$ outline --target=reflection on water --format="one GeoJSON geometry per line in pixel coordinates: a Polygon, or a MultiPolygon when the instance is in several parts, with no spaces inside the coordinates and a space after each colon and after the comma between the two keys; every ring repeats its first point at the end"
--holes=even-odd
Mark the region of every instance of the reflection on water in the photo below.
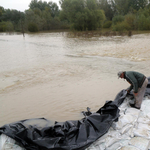
{"type": "Polygon", "coordinates": [[[149,44],[150,34],[135,35],[131,37],[124,36],[106,37],[80,38],[68,38],[64,32],[53,32],[50,33],[26,34],[24,38],[22,35],[12,35],[0,34],[0,95],[1,93],[0,100],[1,103],[0,108],[0,118],[1,122],[0,125],[14,121],[29,118],[45,117],[45,118],[59,121],[63,121],[69,119],[77,119],[83,116],[79,113],[87,108],[85,107],[91,107],[94,112],[101,107],[106,100],[113,100],[115,96],[122,88],[126,88],[128,84],[122,80],[118,80],[116,74],[120,70],[135,70],[143,73],[149,77],[149,61],[150,55],[149,53],[150,49],[149,44]]]}

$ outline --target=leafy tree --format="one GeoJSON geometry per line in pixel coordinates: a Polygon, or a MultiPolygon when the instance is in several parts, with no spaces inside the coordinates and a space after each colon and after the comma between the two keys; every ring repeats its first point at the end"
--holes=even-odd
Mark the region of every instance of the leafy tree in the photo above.
{"type": "Polygon", "coordinates": [[[115,24],[120,23],[124,21],[124,16],[122,15],[119,15],[115,16],[112,20],[113,25],[117,25],[115,24]]]}
{"type": "Polygon", "coordinates": [[[0,32],[5,32],[6,30],[6,22],[2,22],[4,21],[0,22],[0,32]]]}
{"type": "Polygon", "coordinates": [[[51,15],[53,18],[59,15],[59,9],[57,4],[52,2],[49,2],[48,5],[49,6],[51,15]]]}
{"type": "Polygon", "coordinates": [[[114,0],[113,7],[113,8],[115,11],[115,15],[126,15],[128,13],[129,9],[129,1],[132,1],[130,0],[114,0]]]}
{"type": "Polygon", "coordinates": [[[38,31],[38,27],[37,24],[36,24],[32,22],[33,23],[29,23],[28,26],[28,30],[31,32],[37,32],[38,31]]]}
{"type": "Polygon", "coordinates": [[[135,22],[136,16],[137,15],[130,13],[126,15],[125,18],[125,22],[127,22],[131,29],[134,30],[135,28],[135,22]]]}
{"type": "Polygon", "coordinates": [[[50,14],[49,9],[44,9],[46,10],[42,11],[42,17],[44,21],[43,28],[43,30],[50,30],[51,26],[51,22],[52,18],[51,13],[50,14]]]}
{"type": "Polygon", "coordinates": [[[105,23],[104,21],[103,28],[110,28],[112,24],[112,21],[106,21],[105,23]]]}
{"type": "Polygon", "coordinates": [[[5,9],[4,13],[3,14],[1,19],[4,21],[10,21],[16,24],[17,24],[20,19],[20,13],[22,12],[15,10],[5,9]]]}
{"type": "Polygon", "coordinates": [[[31,25],[32,23],[36,24],[36,25],[38,28],[38,30],[43,30],[44,22],[43,18],[33,12],[35,11],[30,9],[28,10],[26,10],[25,15],[25,20],[27,29],[30,23],[31,25]]]}
{"type": "Polygon", "coordinates": [[[13,31],[14,31],[14,27],[12,23],[13,22],[7,22],[6,25],[6,31],[10,32],[13,31]]]}
{"type": "Polygon", "coordinates": [[[115,12],[114,11],[112,8],[114,8],[112,6],[112,2],[107,0],[99,0],[99,3],[98,1],[100,9],[104,10],[105,15],[107,19],[108,20],[112,20],[113,17],[115,12]]]}
{"type": "MultiPolygon", "coordinates": [[[[148,4],[148,0],[109,0],[109,1],[110,5],[111,3],[111,8],[113,11],[115,16],[116,15],[125,15],[129,13],[129,12],[131,13],[136,12],[140,9],[142,8],[142,9],[146,7],[148,4]]],[[[102,1],[106,1],[104,0],[99,0],[102,1]]],[[[107,2],[108,0],[106,0],[107,2]]]]}
{"type": "Polygon", "coordinates": [[[143,13],[145,17],[149,17],[150,15],[150,7],[145,7],[144,9],[140,9],[138,12],[139,14],[143,13]]]}
{"type": "Polygon", "coordinates": [[[145,9],[141,9],[137,12],[135,20],[136,24],[135,25],[135,29],[140,30],[150,30],[150,9],[148,8],[143,8],[145,9]]]}
{"type": "Polygon", "coordinates": [[[4,9],[1,5],[0,8],[0,23],[2,19],[1,18],[4,12],[4,9]]]}
{"type": "Polygon", "coordinates": [[[9,22],[11,22],[13,24],[13,28],[10,29],[15,29],[16,31],[19,26],[20,19],[21,20],[25,19],[24,18],[24,13],[16,10],[11,9],[13,10],[7,9],[1,9],[2,11],[2,15],[0,17],[0,21],[9,22]]]}
{"type": "Polygon", "coordinates": [[[42,11],[38,8],[33,8],[35,9],[32,9],[35,15],[41,16],[42,15],[42,11]]]}
{"type": "Polygon", "coordinates": [[[0,21],[0,32],[4,32],[8,31],[9,32],[14,31],[14,27],[12,23],[13,22],[8,21],[6,22],[2,21],[1,23],[0,21]]]}
{"type": "Polygon", "coordinates": [[[62,20],[66,20],[72,24],[72,28],[76,29],[77,30],[94,30],[101,26],[103,19],[104,21],[105,16],[103,11],[98,8],[98,4],[96,0],[63,0],[59,3],[61,4],[62,11],[61,9],[60,15],[62,20]]]}
{"type": "Polygon", "coordinates": [[[47,3],[47,2],[44,1],[43,3],[42,0],[38,1],[39,0],[31,0],[30,5],[29,3],[29,8],[32,9],[39,8],[41,11],[46,9],[44,8],[49,5],[47,3]]]}
{"type": "Polygon", "coordinates": [[[38,29],[38,30],[42,31],[40,30],[47,30],[59,28],[61,23],[60,24],[60,20],[58,18],[59,14],[59,10],[57,4],[52,2],[48,2],[48,3],[44,1],[44,2],[36,0],[32,0],[29,6],[30,6],[30,9],[25,12],[26,16],[26,26],[29,26],[29,24],[34,23],[37,25],[38,29]]]}
{"type": "Polygon", "coordinates": [[[148,3],[148,1],[146,0],[129,0],[129,2],[127,3],[129,3],[128,7],[133,9],[137,11],[141,8],[143,8],[141,9],[145,8],[148,3]]]}
{"type": "MultiPolygon", "coordinates": [[[[29,5],[29,8],[33,10],[36,10],[37,11],[38,9],[42,11],[47,10],[49,10],[51,14],[51,15],[54,19],[55,16],[58,16],[59,12],[59,9],[56,3],[50,2],[46,3],[48,2],[44,1],[40,0],[41,1],[36,0],[32,0],[29,5]]],[[[38,14],[39,12],[40,11],[37,12],[38,14]]]]}

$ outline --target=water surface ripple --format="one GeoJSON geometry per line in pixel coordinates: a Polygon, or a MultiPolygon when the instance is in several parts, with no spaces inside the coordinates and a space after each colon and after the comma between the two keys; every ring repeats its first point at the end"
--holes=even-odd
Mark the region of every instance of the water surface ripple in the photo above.
{"type": "Polygon", "coordinates": [[[92,111],[96,111],[104,104],[106,100],[113,100],[119,91],[130,86],[123,80],[118,80],[116,75],[119,70],[133,70],[141,72],[148,76],[150,75],[150,48],[149,44],[150,38],[150,34],[145,34],[133,35],[132,37],[124,36],[104,37],[82,38],[71,38],[67,37],[67,32],[52,32],[48,33],[26,34],[24,38],[22,35],[16,34],[10,35],[0,33],[0,114],[0,125],[28,118],[35,118],[44,117],[48,119],[60,121],[79,119],[83,117],[81,111],[86,110],[86,107],[90,107],[92,111]]]}

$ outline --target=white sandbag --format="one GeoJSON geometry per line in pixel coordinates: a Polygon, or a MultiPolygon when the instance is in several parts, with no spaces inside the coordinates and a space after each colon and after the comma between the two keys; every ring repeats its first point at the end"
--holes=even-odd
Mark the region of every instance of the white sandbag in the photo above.
{"type": "Polygon", "coordinates": [[[98,149],[97,149],[95,145],[91,144],[90,147],[89,147],[85,150],[100,150],[98,149]]]}
{"type": "Polygon", "coordinates": [[[120,110],[120,115],[125,114],[126,111],[129,106],[127,98],[126,98],[119,108],[120,110]]]}
{"type": "Polygon", "coordinates": [[[113,146],[111,145],[115,145],[113,144],[120,140],[121,139],[116,138],[112,136],[113,137],[110,136],[106,138],[105,146],[108,147],[113,146]]]}
{"type": "Polygon", "coordinates": [[[1,134],[0,137],[0,150],[26,150],[15,143],[17,142],[13,139],[3,134],[1,134]]]}
{"type": "Polygon", "coordinates": [[[137,127],[140,129],[143,128],[143,129],[150,130],[150,124],[140,123],[139,122],[137,127]]]}
{"type": "Polygon", "coordinates": [[[125,146],[118,150],[141,150],[139,148],[132,146],[126,145],[128,146],[125,146]]]}
{"type": "Polygon", "coordinates": [[[108,136],[108,132],[105,134],[97,140],[87,148],[85,149],[88,150],[104,150],[106,148],[105,143],[105,141],[108,136]]]}
{"type": "MultiPolygon", "coordinates": [[[[124,147],[123,143],[120,142],[122,141],[127,141],[131,139],[131,137],[129,135],[130,132],[128,130],[127,133],[123,134],[121,134],[119,130],[111,130],[111,133],[109,130],[108,135],[106,138],[105,143],[105,147],[111,149],[111,147],[114,147],[112,146],[119,148],[122,144],[124,147]]],[[[132,127],[131,124],[130,127],[132,127]]]]}
{"type": "Polygon", "coordinates": [[[149,120],[150,120],[150,111],[149,113],[150,109],[150,107],[148,111],[148,109],[146,109],[142,111],[141,112],[139,117],[146,118],[149,120]]]}
{"type": "MultiPolygon", "coordinates": [[[[105,144],[106,143],[101,143],[103,144],[97,145],[95,146],[95,150],[105,150],[106,149],[105,144]]],[[[90,150],[91,150],[91,149],[90,148],[90,150]]]]}
{"type": "Polygon", "coordinates": [[[90,147],[86,148],[86,150],[105,150],[106,149],[105,144],[106,143],[102,143],[99,145],[95,144],[97,145],[93,144],[91,144],[90,147]]]}
{"type": "Polygon", "coordinates": [[[142,137],[148,139],[150,139],[150,134],[148,130],[146,129],[140,128],[142,129],[137,128],[139,129],[135,128],[133,131],[134,136],[138,137],[142,137]]]}
{"type": "Polygon", "coordinates": [[[118,150],[122,147],[126,145],[128,145],[129,141],[130,140],[119,140],[119,141],[115,143],[109,147],[106,148],[106,150],[118,150]]]}
{"type": "MultiPolygon", "coordinates": [[[[147,118],[150,119],[150,113],[149,111],[146,115],[147,118]]],[[[150,111],[150,108],[149,109],[150,111]]]]}
{"type": "Polygon", "coordinates": [[[110,127],[110,128],[106,135],[108,136],[106,137],[110,136],[114,137],[115,135],[116,138],[120,138],[121,134],[120,134],[119,130],[113,129],[115,128],[110,127]]]}
{"type": "Polygon", "coordinates": [[[150,120],[150,100],[143,100],[141,108],[142,112],[144,115],[144,116],[149,117],[150,120]]]}
{"type": "MultiPolygon", "coordinates": [[[[96,144],[95,143],[100,145],[102,143],[106,143],[106,139],[112,139],[112,141],[114,137],[116,140],[116,138],[120,139],[121,135],[120,134],[117,130],[114,130],[111,126],[110,128],[106,134],[105,134],[92,144],[96,144]]],[[[112,143],[111,140],[110,142],[112,143]]],[[[108,146],[108,145],[107,144],[107,146],[108,146]]]]}
{"type": "Polygon", "coordinates": [[[5,142],[7,139],[3,137],[3,133],[1,136],[0,134],[0,150],[2,150],[3,146],[5,143],[5,142]]]}
{"type": "Polygon", "coordinates": [[[140,110],[138,109],[133,108],[129,106],[127,109],[125,114],[128,115],[126,114],[131,115],[135,117],[138,117],[140,113],[140,110]]]}
{"type": "Polygon", "coordinates": [[[143,117],[139,117],[137,122],[140,123],[146,124],[150,124],[150,120],[146,117],[147,118],[143,117]]]}
{"type": "Polygon", "coordinates": [[[144,99],[142,103],[143,106],[148,106],[149,108],[150,103],[150,99],[144,99]]]}
{"type": "Polygon", "coordinates": [[[122,134],[128,133],[128,136],[132,136],[133,129],[133,125],[132,124],[128,124],[124,126],[120,131],[121,135],[122,134]]]}
{"type": "Polygon", "coordinates": [[[102,150],[106,149],[105,144],[106,143],[101,143],[100,145],[96,145],[96,149],[94,150],[102,150]]]}
{"type": "Polygon", "coordinates": [[[148,150],[149,144],[149,140],[146,139],[141,137],[135,137],[131,139],[129,143],[129,144],[138,148],[142,150],[148,150]]]}
{"type": "Polygon", "coordinates": [[[108,147],[104,150],[117,150],[121,148],[122,147],[120,143],[118,142],[115,143],[109,147],[108,147]]]}
{"type": "Polygon", "coordinates": [[[132,116],[131,114],[128,114],[120,116],[118,122],[116,124],[116,128],[117,130],[121,130],[124,126],[128,124],[132,124],[132,125],[136,122],[137,118],[136,116],[132,116]]]}
{"type": "Polygon", "coordinates": [[[106,148],[105,143],[105,139],[103,140],[98,139],[97,141],[96,141],[87,148],[86,150],[104,150],[106,148]]]}

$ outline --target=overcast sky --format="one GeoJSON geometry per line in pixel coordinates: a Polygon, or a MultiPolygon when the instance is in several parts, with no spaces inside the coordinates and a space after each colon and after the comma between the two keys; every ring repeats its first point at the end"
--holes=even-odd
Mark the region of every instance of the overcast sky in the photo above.
{"type": "MultiPolygon", "coordinates": [[[[23,11],[23,12],[27,9],[29,9],[28,5],[30,4],[31,0],[0,0],[0,6],[4,7],[4,9],[9,9],[7,8],[11,9],[15,9],[19,11],[23,11]]],[[[51,1],[57,3],[58,7],[59,5],[59,0],[41,0],[43,1],[47,1],[47,2],[51,1]]]]}

